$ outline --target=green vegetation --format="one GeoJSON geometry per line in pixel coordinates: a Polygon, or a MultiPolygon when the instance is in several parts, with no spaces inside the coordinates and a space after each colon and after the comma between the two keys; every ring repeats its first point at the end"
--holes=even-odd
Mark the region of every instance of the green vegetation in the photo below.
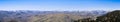
{"type": "Polygon", "coordinates": [[[120,22],[119,19],[120,21],[120,10],[117,10],[110,12],[102,16],[97,17],[97,19],[95,20],[89,20],[89,18],[87,19],[82,19],[73,21],[76,22],[120,22]]]}

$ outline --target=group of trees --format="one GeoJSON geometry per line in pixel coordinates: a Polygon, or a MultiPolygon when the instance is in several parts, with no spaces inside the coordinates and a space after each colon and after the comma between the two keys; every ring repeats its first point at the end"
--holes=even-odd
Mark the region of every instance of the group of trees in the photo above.
{"type": "Polygon", "coordinates": [[[119,19],[120,21],[120,10],[114,10],[116,11],[109,12],[106,14],[102,16],[97,17],[97,19],[95,20],[90,20],[90,18],[77,20],[73,21],[75,22],[120,22],[119,19]]]}

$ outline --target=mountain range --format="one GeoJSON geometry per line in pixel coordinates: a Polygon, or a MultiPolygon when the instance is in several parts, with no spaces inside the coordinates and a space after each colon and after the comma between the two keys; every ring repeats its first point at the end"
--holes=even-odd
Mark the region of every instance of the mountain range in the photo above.
{"type": "Polygon", "coordinates": [[[108,11],[104,11],[100,10],[102,11],[98,10],[94,10],[96,11],[0,11],[0,22],[74,22],[74,20],[84,19],[88,18],[92,18],[90,19],[95,20],[96,18],[96,17],[104,15],[104,14],[108,13],[108,11]]]}

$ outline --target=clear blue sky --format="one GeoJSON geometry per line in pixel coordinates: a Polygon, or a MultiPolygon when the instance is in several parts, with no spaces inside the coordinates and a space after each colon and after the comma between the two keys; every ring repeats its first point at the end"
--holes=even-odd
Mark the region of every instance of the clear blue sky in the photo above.
{"type": "Polygon", "coordinates": [[[120,1],[112,0],[0,0],[0,10],[34,10],[47,11],[55,10],[59,11],[60,9],[60,11],[65,10],[74,10],[72,11],[77,10],[120,10],[120,1]]]}

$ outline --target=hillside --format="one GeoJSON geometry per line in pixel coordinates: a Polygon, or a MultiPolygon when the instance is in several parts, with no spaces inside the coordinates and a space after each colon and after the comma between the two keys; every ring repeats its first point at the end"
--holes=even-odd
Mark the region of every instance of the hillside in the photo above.
{"type": "Polygon", "coordinates": [[[74,22],[120,22],[119,19],[120,21],[120,10],[114,10],[116,11],[109,12],[106,14],[102,16],[97,17],[97,19],[95,20],[90,20],[90,18],[84,19],[75,20],[74,22]]]}
{"type": "Polygon", "coordinates": [[[91,20],[97,19],[95,18],[97,17],[107,13],[106,11],[0,11],[0,21],[3,22],[74,22],[74,20],[84,19],[89,18],[91,18],[91,20]]]}

